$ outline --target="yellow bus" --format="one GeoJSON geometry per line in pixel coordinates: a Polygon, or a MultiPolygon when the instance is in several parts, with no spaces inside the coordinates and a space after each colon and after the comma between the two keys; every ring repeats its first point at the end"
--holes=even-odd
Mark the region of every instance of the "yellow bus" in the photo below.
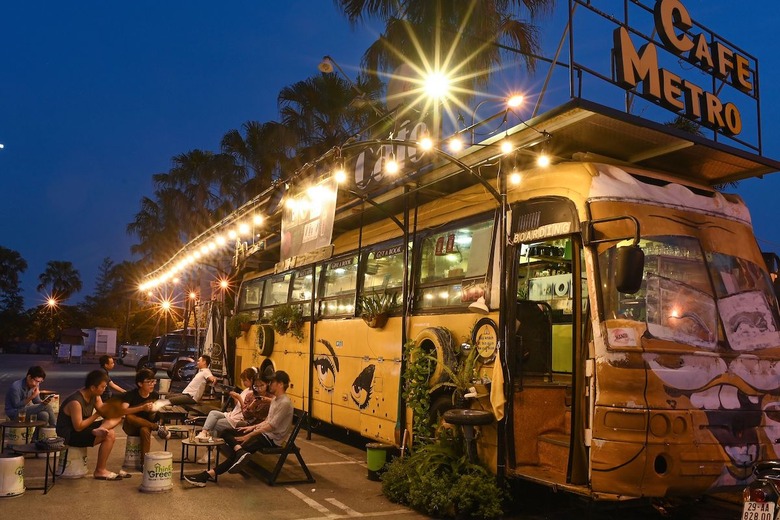
{"type": "MultiPolygon", "coordinates": [[[[293,382],[288,395],[314,418],[389,444],[400,445],[413,420],[402,399],[403,344],[412,339],[443,364],[452,364],[464,343],[478,347],[479,375],[469,407],[504,416],[478,428],[477,453],[481,461],[506,477],[526,479],[600,499],[694,495],[742,486],[756,460],[777,457],[780,434],[780,320],[774,288],[752,230],[749,213],[740,198],[712,189],[714,184],[778,170],[777,163],[578,100],[507,132],[518,146],[538,138],[536,127],[555,133],[550,151],[563,160],[547,167],[532,167],[522,156],[514,159],[524,167],[518,184],[513,184],[496,153],[497,139],[466,149],[453,161],[431,161],[369,198],[342,196],[337,207],[331,248],[315,261],[278,264],[279,250],[272,243],[244,258],[236,311],[251,314],[256,323],[236,341],[235,372],[250,366],[287,370],[293,382]],[[371,327],[360,318],[360,297],[398,294],[401,304],[382,327],[371,327]],[[280,334],[261,319],[290,304],[304,315],[301,337],[280,334]]],[[[452,399],[445,386],[430,396],[435,410],[452,399]]]]}

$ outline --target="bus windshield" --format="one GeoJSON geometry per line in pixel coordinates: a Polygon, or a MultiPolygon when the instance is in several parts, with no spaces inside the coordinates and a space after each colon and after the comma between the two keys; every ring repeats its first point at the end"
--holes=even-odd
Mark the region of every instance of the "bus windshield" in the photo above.
{"type": "Polygon", "coordinates": [[[639,241],[645,255],[642,287],[633,295],[619,293],[614,284],[616,249],[625,243],[616,244],[598,255],[606,319],[620,319],[645,323],[648,336],[653,338],[671,341],[715,351],[719,345],[738,351],[780,346],[777,305],[771,281],[767,273],[757,265],[749,260],[718,252],[704,250],[698,238],[681,236],[648,236],[639,241]]]}

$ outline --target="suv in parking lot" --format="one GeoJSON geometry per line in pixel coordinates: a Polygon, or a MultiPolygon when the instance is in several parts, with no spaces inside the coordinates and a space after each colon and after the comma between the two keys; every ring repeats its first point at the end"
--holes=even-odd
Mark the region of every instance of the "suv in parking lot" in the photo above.
{"type": "Polygon", "coordinates": [[[169,333],[153,339],[148,346],[126,345],[122,346],[121,360],[123,365],[139,368],[146,367],[155,370],[166,370],[172,380],[185,380],[192,377],[192,370],[186,366],[193,363],[197,360],[199,346],[194,335],[178,333],[169,333]]]}

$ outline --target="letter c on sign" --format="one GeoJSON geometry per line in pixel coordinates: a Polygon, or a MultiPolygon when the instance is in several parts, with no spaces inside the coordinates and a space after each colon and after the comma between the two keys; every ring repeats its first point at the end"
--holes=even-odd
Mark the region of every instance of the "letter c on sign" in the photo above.
{"type": "Polygon", "coordinates": [[[679,0],[660,0],[655,5],[654,12],[655,24],[661,39],[668,48],[677,54],[681,54],[691,50],[694,45],[693,40],[684,33],[678,36],[675,31],[675,27],[684,32],[692,28],[692,20],[688,12],[679,0]]]}

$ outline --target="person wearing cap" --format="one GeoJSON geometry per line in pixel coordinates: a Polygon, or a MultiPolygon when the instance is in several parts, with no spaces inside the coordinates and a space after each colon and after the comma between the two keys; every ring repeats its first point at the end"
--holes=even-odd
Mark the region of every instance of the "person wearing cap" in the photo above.
{"type": "Polygon", "coordinates": [[[238,473],[250,454],[262,448],[281,446],[290,434],[294,410],[291,399],[285,394],[290,382],[289,375],[283,371],[276,371],[270,380],[270,390],[274,397],[271,403],[267,418],[259,424],[242,427],[224,432],[223,438],[231,453],[228,458],[213,469],[184,477],[187,482],[197,487],[204,487],[208,481],[214,481],[216,476],[225,472],[238,473]]]}

